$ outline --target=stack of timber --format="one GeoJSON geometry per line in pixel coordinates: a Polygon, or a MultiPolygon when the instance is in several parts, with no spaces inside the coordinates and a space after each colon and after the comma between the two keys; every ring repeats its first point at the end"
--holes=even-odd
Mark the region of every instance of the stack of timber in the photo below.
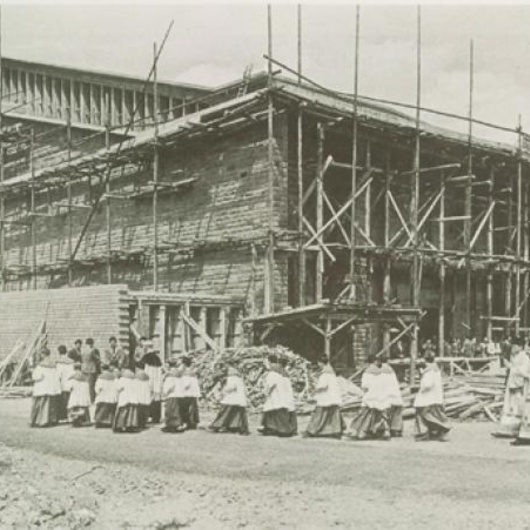
{"type": "Polygon", "coordinates": [[[488,419],[492,421],[497,421],[503,406],[504,396],[505,374],[470,374],[470,375],[448,381],[444,384],[446,413],[450,417],[457,418],[461,420],[474,419],[488,419]]]}
{"type": "Polygon", "coordinates": [[[221,352],[210,350],[201,350],[194,353],[194,365],[202,387],[203,394],[209,402],[214,403],[218,400],[221,391],[224,374],[228,364],[233,364],[237,366],[246,386],[249,405],[251,409],[259,409],[265,401],[264,378],[266,372],[265,361],[269,355],[273,354],[288,361],[286,369],[293,386],[297,408],[302,413],[307,406],[307,399],[313,392],[316,380],[316,375],[313,368],[306,360],[281,346],[270,347],[264,346],[233,349],[227,349],[221,352]]]}
{"type": "Polygon", "coordinates": [[[29,382],[31,378],[31,368],[36,364],[37,356],[40,351],[46,344],[47,338],[46,327],[46,323],[43,319],[36,332],[26,345],[23,341],[19,340],[9,354],[3,360],[0,364],[0,398],[26,397],[31,394],[31,387],[23,387],[24,384],[29,382]]]}
{"type": "MultiPolygon", "coordinates": [[[[445,410],[448,417],[459,420],[482,419],[497,421],[503,406],[505,375],[501,374],[480,374],[476,373],[444,380],[444,390],[445,410]]],[[[414,410],[413,406],[415,395],[408,384],[400,384],[401,392],[404,403],[403,414],[405,419],[414,417],[414,410]]],[[[361,395],[352,395],[350,399],[346,399],[343,392],[343,404],[342,408],[344,412],[356,412],[361,406],[361,395]]]]}

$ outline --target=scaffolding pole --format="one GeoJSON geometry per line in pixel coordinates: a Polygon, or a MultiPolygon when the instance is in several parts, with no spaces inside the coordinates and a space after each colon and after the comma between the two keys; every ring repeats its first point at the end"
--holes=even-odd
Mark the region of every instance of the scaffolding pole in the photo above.
{"type": "Polygon", "coordinates": [[[271,60],[272,56],[272,7],[268,3],[267,10],[267,18],[268,54],[269,58],[268,63],[268,90],[267,125],[268,167],[268,244],[265,276],[266,280],[265,312],[269,313],[274,311],[275,285],[274,278],[275,271],[274,242],[274,120],[274,105],[272,93],[272,64],[271,60]]]}
{"type": "Polygon", "coordinates": [[[357,180],[357,154],[358,132],[358,92],[359,70],[359,53],[360,19],[360,7],[358,4],[356,8],[354,64],[353,110],[352,125],[352,157],[351,180],[351,197],[350,220],[350,262],[349,266],[350,280],[350,291],[349,296],[352,300],[356,298],[355,271],[355,265],[356,257],[355,253],[356,241],[356,202],[357,180]]]}
{"type": "MultiPolygon", "coordinates": [[[[523,241],[523,261],[528,263],[528,243],[529,245],[528,236],[529,234],[527,218],[529,213],[528,208],[528,184],[523,180],[523,211],[522,215],[523,221],[523,231],[522,235],[523,241]]],[[[523,306],[522,322],[524,327],[528,327],[528,299],[526,299],[527,294],[530,287],[529,282],[528,268],[524,266],[523,273],[523,296],[525,299],[523,306]]]]}
{"type": "Polygon", "coordinates": [[[471,246],[472,197],[473,156],[472,152],[473,144],[473,103],[474,81],[474,45],[473,40],[470,41],[469,72],[469,111],[468,134],[468,150],[467,179],[465,191],[465,210],[464,215],[466,219],[464,222],[464,244],[467,251],[465,273],[466,283],[465,294],[466,298],[465,305],[465,323],[470,333],[473,329],[472,322],[472,281],[471,260],[470,256],[471,246]]]}
{"type": "MultiPolygon", "coordinates": [[[[298,197],[298,228],[299,238],[298,261],[298,304],[301,308],[305,303],[306,264],[306,256],[303,241],[303,196],[304,192],[303,185],[303,113],[302,106],[299,104],[297,116],[297,175],[298,197]]],[[[297,15],[297,30],[298,37],[297,41],[298,61],[298,83],[301,84],[302,78],[302,6],[298,4],[297,15]]]]}
{"type": "MultiPolygon", "coordinates": [[[[419,307],[420,303],[420,266],[418,248],[419,239],[418,236],[418,214],[420,187],[420,183],[421,161],[420,156],[421,144],[420,140],[421,130],[421,57],[421,7],[417,6],[417,62],[416,66],[417,70],[416,75],[416,118],[415,123],[416,127],[412,178],[411,187],[411,201],[410,210],[412,243],[414,251],[411,277],[412,299],[412,307],[419,307]]],[[[412,336],[410,348],[411,361],[410,362],[410,383],[414,386],[416,367],[416,359],[418,352],[418,323],[415,322],[412,332],[412,336]]]]}
{"type": "MultiPolygon", "coordinates": [[[[493,208],[491,214],[488,219],[487,230],[487,254],[491,257],[494,253],[494,212],[495,212],[493,204],[494,204],[493,193],[495,178],[494,166],[490,166],[489,189],[489,207],[493,208]]],[[[491,342],[492,338],[492,328],[493,324],[492,320],[493,312],[493,273],[490,268],[488,270],[486,280],[486,306],[487,326],[486,333],[487,337],[491,342]]]]}
{"type": "MultiPolygon", "coordinates": [[[[318,122],[317,129],[317,168],[316,209],[316,233],[319,234],[322,230],[323,222],[324,171],[323,172],[324,159],[323,154],[325,137],[323,124],[318,122]]],[[[324,252],[324,234],[322,234],[322,244],[320,244],[317,253],[316,276],[316,301],[321,302],[323,295],[324,252]]]]}
{"type": "MultiPolygon", "coordinates": [[[[517,309],[517,319],[515,322],[515,332],[518,336],[520,329],[520,314],[519,305],[521,301],[521,269],[520,262],[522,255],[521,249],[522,249],[521,243],[522,227],[523,220],[522,215],[522,191],[523,187],[522,172],[522,128],[521,117],[519,114],[518,121],[518,143],[517,150],[518,154],[517,161],[517,191],[516,220],[516,235],[515,247],[516,256],[515,275],[515,306],[517,309]]],[[[526,293],[523,294],[526,298],[526,293]]]]}
{"type": "Polygon", "coordinates": [[[37,289],[37,260],[36,237],[36,205],[35,188],[36,184],[35,179],[34,152],[35,136],[33,127],[31,128],[30,135],[30,144],[29,159],[31,180],[30,199],[30,208],[31,222],[30,227],[31,249],[31,266],[32,288],[37,289]]]}
{"type": "MultiPolygon", "coordinates": [[[[444,356],[445,352],[445,317],[446,295],[446,268],[445,261],[441,258],[439,269],[439,281],[440,299],[439,308],[438,331],[438,351],[440,356],[444,356]]],[[[445,222],[443,222],[445,215],[446,195],[445,197],[446,182],[446,178],[445,174],[442,174],[440,180],[439,222],[438,224],[439,238],[439,249],[442,254],[445,252],[445,222]]]]}
{"type": "MultiPolygon", "coordinates": [[[[391,181],[391,154],[387,150],[385,163],[384,186],[384,216],[383,235],[385,248],[388,248],[390,237],[390,200],[389,196],[391,181]]],[[[384,259],[383,293],[383,301],[385,305],[390,304],[391,294],[391,267],[392,259],[390,255],[386,255],[384,259]]],[[[390,342],[390,330],[388,325],[385,325],[383,332],[383,344],[384,348],[388,349],[390,342]]]]}
{"type": "MultiPolygon", "coordinates": [[[[153,97],[154,101],[153,106],[154,135],[153,172],[153,188],[152,205],[153,227],[153,287],[154,291],[158,291],[158,285],[159,281],[158,274],[158,197],[159,163],[159,144],[158,109],[158,80],[157,82],[158,59],[157,46],[155,42],[153,45],[153,97]]],[[[146,98],[147,101],[147,93],[146,98]]]]}
{"type": "MultiPolygon", "coordinates": [[[[509,193],[507,197],[508,205],[508,210],[507,231],[508,235],[506,249],[503,251],[507,251],[511,254],[513,249],[512,248],[513,213],[513,176],[510,174],[510,186],[509,193]]],[[[513,270],[513,264],[510,264],[506,274],[505,293],[505,317],[511,317],[512,313],[513,270]]],[[[510,331],[510,322],[505,323],[505,331],[508,335],[510,331]]]]}
{"type": "MultiPolygon", "coordinates": [[[[3,98],[3,80],[2,57],[2,9],[0,5],[0,185],[3,184],[5,176],[5,159],[4,161],[5,154],[3,136],[2,132],[3,124],[2,114],[3,114],[2,104],[3,98]]],[[[5,290],[6,286],[6,239],[5,216],[5,196],[3,192],[0,197],[0,268],[2,290],[5,290]]]]}
{"type": "MultiPolygon", "coordinates": [[[[105,206],[106,215],[107,245],[107,283],[112,284],[112,262],[111,258],[112,244],[112,224],[110,192],[111,193],[110,179],[108,179],[106,183],[106,188],[107,198],[105,206]]],[[[110,100],[110,95],[108,91],[106,91],[104,100],[105,104],[105,144],[107,152],[109,152],[111,145],[111,137],[110,133],[111,129],[110,100]]]]}
{"type": "MultiPolygon", "coordinates": [[[[72,185],[70,176],[68,176],[67,186],[66,193],[67,191],[68,235],[68,239],[67,243],[68,247],[68,256],[71,256],[73,251],[73,229],[72,206],[72,185]]],[[[74,100],[71,100],[70,105],[66,111],[67,115],[66,120],[66,132],[67,154],[67,160],[69,164],[72,157],[72,127],[71,106],[74,100]]],[[[72,264],[69,259],[67,271],[67,276],[68,286],[72,286],[73,276],[72,264]]]]}

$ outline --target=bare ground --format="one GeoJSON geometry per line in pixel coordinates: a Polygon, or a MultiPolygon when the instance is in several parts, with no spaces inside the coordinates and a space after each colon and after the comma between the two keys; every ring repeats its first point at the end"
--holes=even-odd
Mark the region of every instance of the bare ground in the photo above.
{"type": "Polygon", "coordinates": [[[269,529],[386,528],[399,529],[422,528],[506,528],[515,529],[530,528],[530,512],[527,503],[530,480],[530,448],[514,448],[506,441],[491,438],[492,423],[455,424],[448,443],[417,443],[411,437],[412,425],[407,425],[406,437],[388,442],[358,442],[272,438],[259,436],[215,435],[200,430],[179,435],[163,434],[157,426],[135,435],[116,435],[108,431],[89,428],[79,430],[66,426],[49,429],[30,429],[27,424],[30,400],[2,400],[0,404],[0,528],[174,529],[269,529]]]}

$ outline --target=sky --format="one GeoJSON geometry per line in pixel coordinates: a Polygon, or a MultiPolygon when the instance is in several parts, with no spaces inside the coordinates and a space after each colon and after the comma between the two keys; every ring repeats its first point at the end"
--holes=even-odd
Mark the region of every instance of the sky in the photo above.
{"type": "MultiPolygon", "coordinates": [[[[267,67],[263,55],[267,49],[267,7],[263,4],[201,4],[128,5],[3,5],[2,10],[2,54],[8,57],[102,70],[146,77],[151,66],[154,42],[160,42],[171,20],[174,26],[160,60],[160,79],[214,86],[241,78],[246,65],[253,64],[254,73],[267,67]]],[[[520,114],[524,128],[530,129],[530,5],[494,6],[424,6],[422,10],[422,106],[464,115],[469,112],[470,38],[474,43],[474,71],[473,114],[476,118],[515,128],[520,114]]],[[[359,88],[361,94],[414,104],[416,99],[416,7],[411,5],[361,5],[359,88]]],[[[355,6],[326,4],[303,5],[302,12],[303,71],[305,75],[330,88],[351,92],[353,85],[355,6]]],[[[296,5],[272,5],[273,57],[292,67],[296,67],[296,5]]],[[[424,116],[426,120],[458,130],[465,130],[465,123],[424,116]]],[[[477,127],[476,135],[514,142],[516,138],[477,127]]]]}

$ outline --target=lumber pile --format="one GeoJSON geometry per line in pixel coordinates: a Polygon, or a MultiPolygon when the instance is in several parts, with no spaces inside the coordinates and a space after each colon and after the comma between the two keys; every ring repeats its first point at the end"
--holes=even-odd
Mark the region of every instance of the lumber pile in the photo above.
{"type": "Polygon", "coordinates": [[[227,349],[222,352],[218,352],[211,350],[202,350],[194,354],[194,365],[202,387],[203,394],[208,401],[216,402],[221,389],[224,371],[228,363],[235,363],[238,367],[247,389],[247,396],[250,408],[259,409],[265,400],[264,383],[264,376],[266,371],[264,362],[271,353],[288,360],[287,371],[292,383],[298,410],[303,413],[307,407],[307,399],[313,392],[316,377],[309,363],[304,359],[281,346],[269,347],[263,346],[234,349],[227,349]]]}
{"type": "MultiPolygon", "coordinates": [[[[314,390],[318,374],[310,363],[282,346],[271,347],[261,346],[226,350],[222,352],[203,350],[194,353],[195,367],[207,402],[216,403],[219,397],[224,371],[228,363],[236,363],[245,382],[250,409],[259,410],[265,401],[264,384],[265,366],[264,362],[271,353],[288,360],[287,371],[293,385],[297,410],[299,414],[309,414],[315,409],[314,390]]],[[[481,419],[497,420],[502,408],[505,378],[504,374],[471,373],[444,380],[445,411],[449,417],[460,420],[481,419]]],[[[362,406],[362,391],[359,386],[347,379],[338,377],[343,404],[342,411],[353,414],[362,406]]],[[[407,383],[400,384],[404,406],[404,419],[415,417],[413,405],[415,394],[407,383]]]]}
{"type": "Polygon", "coordinates": [[[505,377],[503,374],[471,374],[444,383],[445,399],[445,408],[448,416],[462,420],[475,419],[488,419],[496,422],[503,406],[505,377]]]}
{"type": "Polygon", "coordinates": [[[18,340],[11,352],[4,358],[0,364],[0,398],[11,397],[25,397],[28,392],[13,388],[18,384],[23,385],[31,380],[31,368],[36,364],[36,356],[40,350],[46,343],[47,338],[46,329],[46,322],[44,319],[39,326],[36,332],[27,345],[23,341],[18,340]]]}

